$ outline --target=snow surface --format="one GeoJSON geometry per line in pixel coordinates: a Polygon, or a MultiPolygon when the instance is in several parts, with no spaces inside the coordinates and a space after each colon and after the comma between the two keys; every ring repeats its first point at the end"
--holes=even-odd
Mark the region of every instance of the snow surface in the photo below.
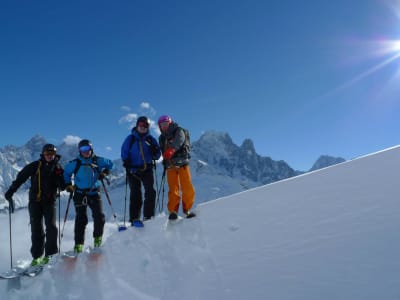
{"type": "MultiPolygon", "coordinates": [[[[169,224],[166,215],[162,214],[147,222],[143,229],[129,227],[126,231],[119,232],[112,219],[107,223],[103,253],[99,256],[82,255],[75,263],[59,258],[54,265],[35,278],[25,278],[0,281],[0,299],[120,299],[213,299],[302,299],[306,300],[371,299],[400,299],[400,191],[399,186],[400,148],[396,147],[334,166],[202,204],[197,207],[198,218],[180,220],[177,224],[169,224]]],[[[23,209],[12,215],[14,265],[29,258],[30,234],[27,211],[23,209]]],[[[0,216],[0,230],[0,270],[6,270],[10,267],[8,214],[0,216]]],[[[73,221],[67,221],[62,242],[62,251],[70,250],[73,245],[73,221]]],[[[87,245],[92,245],[91,222],[86,235],[87,245]]]]}

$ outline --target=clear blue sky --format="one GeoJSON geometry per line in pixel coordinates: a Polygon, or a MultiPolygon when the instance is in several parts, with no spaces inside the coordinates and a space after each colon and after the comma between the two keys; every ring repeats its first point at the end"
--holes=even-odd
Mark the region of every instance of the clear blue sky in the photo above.
{"type": "Polygon", "coordinates": [[[246,138],[253,139],[258,154],[287,162],[295,169],[307,170],[322,153],[348,159],[399,144],[399,66],[399,44],[386,42],[400,39],[400,2],[397,6],[388,1],[358,0],[299,0],[248,0],[156,1],[150,0],[100,1],[25,1],[5,0],[0,2],[0,68],[1,132],[0,147],[10,144],[21,146],[37,133],[57,145],[68,135],[92,139],[97,153],[118,159],[120,146],[131,126],[122,120],[129,114],[147,114],[153,121],[163,114],[169,114],[183,126],[189,128],[195,141],[206,130],[212,129],[229,133],[238,146],[246,138]],[[142,102],[148,104],[149,108],[141,107],[142,102]]]}

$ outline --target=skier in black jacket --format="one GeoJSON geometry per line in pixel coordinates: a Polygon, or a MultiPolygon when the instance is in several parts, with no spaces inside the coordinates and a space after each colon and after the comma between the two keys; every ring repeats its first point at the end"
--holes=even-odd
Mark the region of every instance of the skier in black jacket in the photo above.
{"type": "Polygon", "coordinates": [[[28,204],[31,228],[31,242],[32,240],[31,252],[33,259],[31,266],[47,263],[52,255],[58,252],[57,241],[58,230],[56,224],[56,205],[57,189],[64,189],[63,173],[63,169],[59,163],[60,155],[56,155],[56,147],[50,143],[43,146],[40,159],[30,163],[21,170],[5,194],[5,198],[10,202],[10,209],[13,209],[14,203],[12,196],[18,189],[22,185],[30,178],[31,184],[29,191],[29,204],[28,204]],[[44,232],[43,223],[43,218],[46,227],[44,232]],[[43,252],[46,252],[43,258],[43,252]]]}

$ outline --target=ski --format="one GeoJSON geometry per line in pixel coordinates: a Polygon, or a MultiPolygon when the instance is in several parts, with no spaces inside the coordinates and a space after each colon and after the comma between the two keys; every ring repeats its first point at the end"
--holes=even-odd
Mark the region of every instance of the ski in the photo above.
{"type": "Polygon", "coordinates": [[[2,273],[0,273],[0,278],[3,279],[11,279],[23,276],[34,277],[41,273],[44,269],[44,265],[36,265],[38,266],[18,267],[17,267],[2,273]]]}
{"type": "Polygon", "coordinates": [[[0,278],[3,279],[11,279],[13,278],[20,277],[25,269],[26,268],[17,267],[12,269],[11,269],[7,271],[3,272],[0,273],[0,278]]]}
{"type": "Polygon", "coordinates": [[[29,266],[23,273],[23,275],[30,277],[34,277],[41,273],[43,270],[45,265],[37,265],[35,266],[29,266]]]}

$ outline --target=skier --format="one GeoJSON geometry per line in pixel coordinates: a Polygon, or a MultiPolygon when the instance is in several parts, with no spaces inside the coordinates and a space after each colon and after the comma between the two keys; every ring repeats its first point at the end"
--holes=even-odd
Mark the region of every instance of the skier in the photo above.
{"type": "Polygon", "coordinates": [[[192,212],[190,210],[194,203],[195,190],[192,183],[190,169],[189,165],[190,155],[189,137],[186,131],[175,122],[173,122],[170,116],[164,115],[158,119],[158,123],[161,134],[159,138],[159,142],[163,157],[164,171],[166,170],[168,186],[169,187],[168,196],[168,201],[169,219],[174,220],[178,218],[178,213],[180,202],[180,191],[182,194],[182,209],[187,218],[191,218],[197,216],[192,212]]]}
{"type": "Polygon", "coordinates": [[[141,183],[144,187],[144,197],[143,220],[148,220],[154,216],[155,206],[156,192],[154,188],[154,175],[153,173],[154,161],[159,159],[161,155],[160,148],[157,141],[149,132],[150,123],[148,117],[142,116],[137,119],[136,126],[131,130],[131,134],[127,136],[122,145],[121,150],[121,156],[123,164],[126,169],[127,177],[130,189],[130,205],[129,210],[131,226],[143,227],[143,223],[140,219],[142,204],[143,206],[141,183]]]}
{"type": "Polygon", "coordinates": [[[31,254],[33,258],[30,266],[34,266],[48,263],[52,255],[58,252],[57,239],[58,230],[56,224],[56,207],[57,189],[64,189],[63,173],[63,169],[59,163],[60,155],[56,154],[56,147],[52,144],[45,144],[42,149],[40,159],[30,163],[21,170],[5,194],[5,198],[10,202],[10,206],[13,207],[13,195],[21,185],[31,178],[31,185],[29,191],[29,200],[28,207],[30,219],[31,231],[31,254]],[[45,225],[45,232],[43,226],[43,218],[45,225]]]}
{"type": "Polygon", "coordinates": [[[100,181],[109,173],[113,166],[113,162],[111,160],[95,155],[93,151],[92,143],[88,139],[84,139],[79,142],[78,146],[79,154],[77,158],[71,161],[65,166],[64,179],[67,191],[73,193],[73,197],[76,213],[74,231],[74,239],[75,241],[74,252],[79,253],[83,251],[85,235],[85,228],[88,223],[87,210],[88,205],[92,212],[94,226],[93,235],[95,247],[101,247],[102,239],[105,221],[100,193],[100,181]],[[72,175],[74,175],[74,186],[71,180],[72,175]]]}

